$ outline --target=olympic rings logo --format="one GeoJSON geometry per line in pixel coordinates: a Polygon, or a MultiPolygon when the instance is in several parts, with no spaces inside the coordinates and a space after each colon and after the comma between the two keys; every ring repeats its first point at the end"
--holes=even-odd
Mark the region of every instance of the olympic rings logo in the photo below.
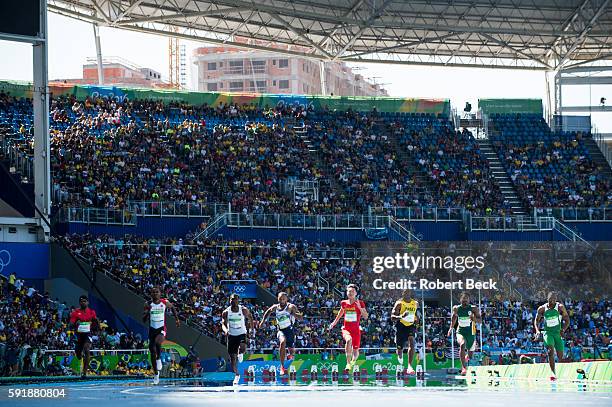
{"type": "Polygon", "coordinates": [[[5,266],[9,265],[11,261],[11,256],[9,251],[4,249],[0,251],[0,272],[4,271],[5,266]]]}
{"type": "Polygon", "coordinates": [[[246,286],[242,285],[235,285],[233,289],[234,292],[237,293],[242,293],[246,291],[246,286]]]}

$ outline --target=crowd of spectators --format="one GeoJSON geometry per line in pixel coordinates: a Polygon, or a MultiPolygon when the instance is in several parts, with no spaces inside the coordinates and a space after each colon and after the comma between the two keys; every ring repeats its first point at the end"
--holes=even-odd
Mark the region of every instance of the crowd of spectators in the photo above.
{"type": "MultiPolygon", "coordinates": [[[[304,314],[304,320],[297,323],[296,346],[306,348],[341,348],[343,344],[339,332],[326,330],[344,295],[344,288],[348,282],[361,282],[363,277],[357,260],[320,259],[308,256],[316,246],[300,241],[250,242],[232,241],[184,242],[180,239],[157,240],[128,237],[118,239],[107,236],[92,237],[73,234],[65,239],[74,252],[89,259],[95,267],[103,268],[141,294],[146,294],[152,286],[161,286],[165,296],[179,305],[179,316],[221,341],[220,314],[228,304],[228,295],[220,284],[222,280],[254,279],[263,287],[274,293],[287,291],[291,300],[304,314]]],[[[519,350],[524,353],[541,349],[541,344],[534,344],[532,323],[537,307],[546,300],[546,292],[537,291],[529,300],[511,301],[498,296],[484,297],[482,304],[484,319],[482,330],[487,350],[519,350]]],[[[578,299],[564,301],[573,324],[567,338],[574,346],[608,348],[612,308],[609,302],[582,294],[578,299]]],[[[390,316],[393,300],[367,302],[372,317],[362,323],[364,346],[377,348],[393,347],[394,329],[390,316]]],[[[425,337],[427,349],[449,349],[450,341],[446,335],[450,321],[450,308],[428,304],[426,310],[425,337]]],[[[273,349],[278,346],[273,319],[251,338],[250,349],[273,349]]],[[[256,321],[260,320],[265,310],[263,304],[244,302],[250,307],[256,321]]],[[[324,250],[326,246],[318,245],[317,249],[324,250]]]]}
{"type": "MultiPolygon", "coordinates": [[[[74,349],[76,341],[74,327],[69,325],[69,316],[74,307],[50,298],[48,294],[39,292],[34,288],[26,286],[24,281],[11,274],[8,278],[0,277],[0,376],[13,376],[25,371],[37,371],[51,374],[68,372],[69,357],[65,363],[56,360],[57,353],[46,353],[50,350],[63,350],[74,349]]],[[[94,349],[144,349],[144,344],[140,336],[129,333],[121,333],[109,326],[103,319],[99,324],[99,329],[91,336],[94,349]]]]}
{"type": "Polygon", "coordinates": [[[607,207],[612,201],[612,181],[591,157],[585,144],[585,139],[589,135],[579,132],[552,132],[542,117],[535,115],[497,115],[492,119],[493,143],[500,160],[508,173],[525,205],[532,207],[607,207]]]}
{"type": "Polygon", "coordinates": [[[489,167],[488,162],[481,152],[477,141],[468,130],[455,131],[449,121],[426,122],[426,127],[420,126],[415,127],[411,123],[399,122],[395,124],[395,131],[400,134],[400,145],[418,165],[422,172],[429,177],[435,188],[433,195],[436,200],[432,205],[440,207],[463,207],[475,213],[486,214],[508,212],[509,205],[503,198],[500,187],[496,182],[489,167]]]}
{"type": "MultiPolygon", "coordinates": [[[[455,131],[448,119],[432,115],[408,116],[401,119],[384,118],[376,112],[330,111],[287,105],[261,109],[252,105],[222,104],[216,107],[147,100],[121,101],[105,98],[78,100],[71,95],[52,98],[50,107],[51,159],[54,205],[66,207],[126,208],[129,202],[171,202],[204,206],[213,203],[231,204],[235,210],[262,213],[366,213],[369,207],[421,206],[464,207],[475,212],[507,212],[508,206],[474,138],[467,130],[455,131]],[[311,196],[298,200],[291,190],[294,181],[311,181],[319,185],[318,201],[311,196]],[[412,168],[418,168],[431,182],[419,182],[419,174],[412,168]],[[304,134],[294,130],[304,127],[304,134]],[[404,153],[410,161],[404,163],[404,153]]],[[[599,173],[590,159],[579,136],[573,138],[553,137],[543,129],[543,139],[512,140],[501,137],[494,144],[528,206],[601,206],[609,204],[610,180],[599,173]]],[[[32,156],[32,101],[0,93],[0,136],[23,154],[32,156]]]]}

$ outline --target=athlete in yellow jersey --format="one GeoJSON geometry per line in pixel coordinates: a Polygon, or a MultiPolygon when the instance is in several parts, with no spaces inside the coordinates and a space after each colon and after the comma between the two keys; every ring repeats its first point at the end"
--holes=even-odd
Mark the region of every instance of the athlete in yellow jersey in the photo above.
{"type": "Polygon", "coordinates": [[[406,342],[408,342],[408,366],[407,368],[408,374],[414,374],[415,372],[412,366],[415,352],[415,345],[416,325],[418,322],[418,318],[416,314],[418,307],[418,302],[412,298],[412,294],[410,289],[405,289],[402,293],[402,298],[395,302],[390,319],[395,322],[396,334],[395,339],[397,350],[398,361],[403,367],[403,352],[406,342]]]}

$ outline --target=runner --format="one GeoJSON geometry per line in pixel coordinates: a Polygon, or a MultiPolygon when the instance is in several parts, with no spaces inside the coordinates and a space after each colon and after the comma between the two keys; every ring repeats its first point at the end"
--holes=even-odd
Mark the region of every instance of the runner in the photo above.
{"type": "Polygon", "coordinates": [[[88,307],[88,297],[85,295],[81,295],[79,299],[80,308],[74,310],[70,316],[70,324],[73,325],[76,330],[77,342],[75,351],[77,359],[78,359],[82,362],[81,377],[84,378],[87,376],[87,371],[89,367],[90,352],[92,341],[90,335],[92,331],[92,324],[95,330],[97,330],[99,325],[96,312],[88,307]]]}
{"type": "Polygon", "coordinates": [[[339,310],[335,319],[329,326],[329,330],[333,329],[342,317],[344,317],[344,323],[342,329],[342,336],[345,342],[345,347],[347,364],[346,368],[351,371],[359,355],[359,351],[361,336],[361,332],[360,323],[361,317],[368,318],[368,314],[363,301],[357,299],[357,287],[354,283],[347,286],[347,300],[343,300],[339,310]]]}
{"type": "Polygon", "coordinates": [[[569,316],[563,304],[557,302],[557,295],[553,290],[547,296],[548,302],[540,306],[537,310],[537,314],[534,320],[535,336],[535,340],[538,341],[542,332],[539,327],[544,319],[544,326],[543,339],[548,351],[548,358],[550,367],[552,372],[551,381],[556,381],[555,358],[555,350],[560,363],[562,362],[564,350],[564,343],[562,337],[570,325],[570,321],[569,316]],[[562,318],[563,322],[563,329],[560,324],[562,318]]]}
{"type": "Polygon", "coordinates": [[[152,302],[144,305],[143,322],[149,321],[149,347],[151,362],[154,373],[154,384],[158,384],[161,371],[163,367],[161,357],[161,348],[167,333],[165,321],[166,310],[170,309],[175,319],[177,328],[181,325],[175,307],[167,300],[161,298],[161,292],[158,286],[151,289],[152,302]]]}
{"type": "Polygon", "coordinates": [[[408,341],[408,366],[407,368],[408,374],[415,374],[412,364],[415,352],[415,346],[416,325],[418,322],[418,318],[416,314],[418,307],[418,302],[412,298],[412,293],[410,289],[405,289],[402,293],[402,298],[395,302],[392,312],[391,319],[395,324],[396,333],[395,340],[397,350],[398,362],[403,368],[403,348],[408,341]]]}
{"type": "Polygon", "coordinates": [[[302,316],[295,305],[288,302],[288,295],[284,292],[280,292],[277,297],[279,302],[273,305],[266,310],[259,324],[259,329],[262,328],[269,314],[275,311],[276,325],[278,328],[277,337],[279,341],[280,353],[280,363],[281,361],[280,374],[283,375],[287,373],[284,367],[286,353],[289,348],[289,354],[287,358],[289,361],[293,358],[295,334],[293,328],[296,318],[302,319],[302,316]]]}
{"type": "Polygon", "coordinates": [[[467,367],[470,360],[476,347],[475,337],[476,331],[476,324],[482,321],[479,309],[469,303],[469,293],[463,292],[460,297],[461,304],[453,306],[452,315],[451,326],[448,331],[447,336],[451,337],[453,328],[457,325],[457,341],[460,346],[460,356],[462,367],[461,374],[464,375],[467,373],[467,367]]]}
{"type": "Polygon", "coordinates": [[[230,359],[232,369],[235,373],[235,377],[233,383],[235,385],[239,384],[240,377],[238,370],[237,363],[243,361],[243,354],[245,353],[249,332],[253,327],[253,320],[250,311],[239,303],[240,298],[238,294],[234,293],[230,297],[230,306],[223,311],[222,316],[222,329],[227,338],[227,348],[230,359]],[[246,322],[248,319],[248,326],[246,322]]]}

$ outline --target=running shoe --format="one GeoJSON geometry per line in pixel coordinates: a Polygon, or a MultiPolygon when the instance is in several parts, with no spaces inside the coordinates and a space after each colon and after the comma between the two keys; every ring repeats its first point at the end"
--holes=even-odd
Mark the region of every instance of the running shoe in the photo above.
{"type": "Polygon", "coordinates": [[[159,384],[160,380],[160,376],[159,372],[157,373],[156,373],[153,380],[153,384],[155,385],[159,384]]]}
{"type": "Polygon", "coordinates": [[[285,368],[283,368],[285,367],[281,365],[280,370],[280,375],[282,376],[286,374],[287,372],[285,368]]]}
{"type": "Polygon", "coordinates": [[[233,385],[235,386],[239,384],[240,379],[240,375],[236,374],[234,379],[233,381],[233,385]]]}
{"type": "Polygon", "coordinates": [[[467,374],[467,370],[464,366],[461,370],[460,375],[465,375],[467,374]]]}
{"type": "Polygon", "coordinates": [[[557,381],[556,375],[555,377],[554,375],[550,377],[550,381],[553,382],[557,381]]]}
{"type": "Polygon", "coordinates": [[[410,375],[415,375],[416,373],[414,369],[409,365],[407,369],[407,374],[410,375]]]}

